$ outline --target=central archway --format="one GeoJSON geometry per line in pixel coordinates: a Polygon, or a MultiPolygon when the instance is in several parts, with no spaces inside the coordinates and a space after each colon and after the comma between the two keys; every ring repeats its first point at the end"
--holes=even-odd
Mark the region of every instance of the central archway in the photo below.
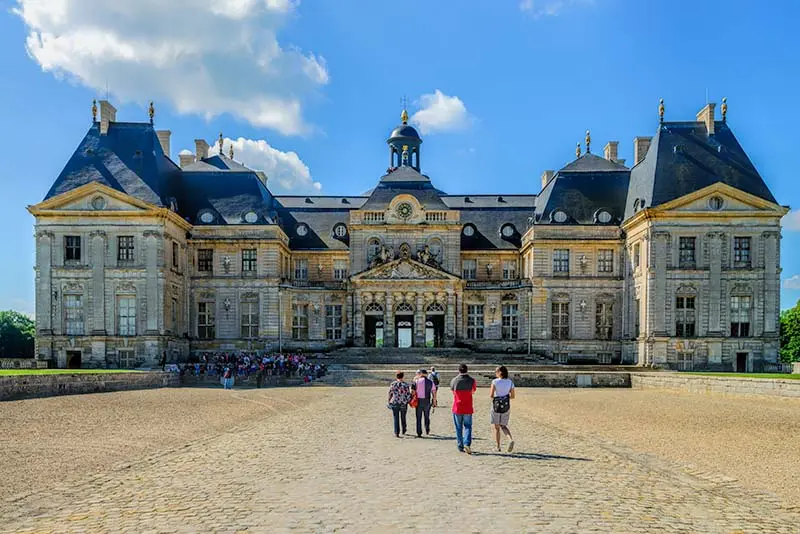
{"type": "Polygon", "coordinates": [[[383,347],[384,341],[384,308],[380,303],[372,302],[365,307],[364,312],[364,336],[365,346],[370,347],[383,347]]]}
{"type": "Polygon", "coordinates": [[[397,333],[397,348],[409,348],[413,346],[414,332],[414,307],[410,304],[406,302],[402,302],[395,307],[395,330],[397,333]]]}
{"type": "Polygon", "coordinates": [[[438,302],[433,302],[426,308],[425,335],[425,346],[430,348],[443,346],[444,342],[445,320],[445,306],[438,302]]]}

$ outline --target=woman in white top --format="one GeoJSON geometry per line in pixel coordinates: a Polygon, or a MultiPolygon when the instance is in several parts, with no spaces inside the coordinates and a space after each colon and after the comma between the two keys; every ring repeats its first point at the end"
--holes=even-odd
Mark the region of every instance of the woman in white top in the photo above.
{"type": "Polygon", "coordinates": [[[515,391],[513,381],[508,378],[508,369],[504,366],[499,366],[495,372],[496,378],[492,381],[490,391],[490,397],[492,398],[491,423],[493,425],[497,451],[501,452],[501,430],[509,438],[508,453],[513,452],[514,446],[514,441],[508,426],[510,415],[510,400],[515,398],[515,391]]]}

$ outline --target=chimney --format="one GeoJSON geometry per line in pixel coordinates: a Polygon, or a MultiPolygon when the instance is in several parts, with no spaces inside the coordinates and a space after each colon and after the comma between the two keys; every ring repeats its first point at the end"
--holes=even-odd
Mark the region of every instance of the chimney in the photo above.
{"type": "Polygon", "coordinates": [[[156,133],[163,152],[168,158],[171,156],[170,149],[170,144],[171,130],[157,130],[156,133]]]}
{"type": "Polygon", "coordinates": [[[618,162],[618,147],[619,141],[609,141],[604,148],[604,157],[608,160],[614,162],[618,162]]]}
{"type": "Polygon", "coordinates": [[[196,149],[195,152],[197,161],[208,158],[209,145],[205,140],[201,139],[196,139],[195,142],[196,149]]]}
{"type": "Polygon", "coordinates": [[[651,143],[652,137],[635,137],[634,142],[634,157],[635,165],[639,164],[645,157],[649,149],[651,143]]]}
{"type": "Polygon", "coordinates": [[[182,150],[179,154],[179,164],[182,169],[195,162],[195,158],[194,154],[187,150],[182,150]]]}
{"type": "Polygon", "coordinates": [[[705,123],[708,135],[714,135],[715,131],[715,103],[708,103],[705,107],[701,109],[698,113],[696,117],[697,121],[705,123]]]}
{"type": "Polygon", "coordinates": [[[116,108],[106,100],[102,100],[99,102],[100,106],[100,131],[101,135],[107,135],[110,123],[115,122],[116,120],[116,108]]]}
{"type": "Polygon", "coordinates": [[[554,175],[554,171],[552,170],[545,170],[542,175],[541,178],[541,187],[544,188],[547,183],[552,179],[554,175]]]}

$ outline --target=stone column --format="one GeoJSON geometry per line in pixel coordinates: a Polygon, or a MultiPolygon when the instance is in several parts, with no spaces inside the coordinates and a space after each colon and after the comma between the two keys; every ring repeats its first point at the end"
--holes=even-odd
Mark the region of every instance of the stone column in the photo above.
{"type": "Polygon", "coordinates": [[[777,332],[778,328],[779,309],[780,275],[778,266],[779,246],[779,236],[778,232],[764,232],[763,236],[764,240],[764,334],[773,334],[777,332]]]}
{"type": "Polygon", "coordinates": [[[352,333],[354,345],[359,346],[365,346],[364,317],[364,295],[360,290],[353,293],[354,318],[353,331],[352,333]]]}
{"type": "MultiPolygon", "coordinates": [[[[158,316],[158,250],[158,239],[160,236],[157,232],[151,231],[144,232],[145,244],[146,288],[146,334],[157,334],[159,325],[158,316]]],[[[219,315],[219,310],[217,310],[217,318],[219,315]]]]}
{"type": "Polygon", "coordinates": [[[416,293],[415,306],[415,311],[414,334],[415,338],[414,342],[415,346],[424,347],[425,345],[425,322],[426,316],[424,295],[421,292],[416,293]]]}
{"type": "Polygon", "coordinates": [[[105,304],[105,269],[106,241],[107,237],[105,231],[95,231],[90,234],[92,261],[92,335],[106,335],[105,321],[106,317],[105,304]]]}
{"type": "Polygon", "coordinates": [[[36,320],[39,333],[46,334],[52,334],[53,328],[53,298],[52,275],[52,250],[54,239],[54,233],[47,231],[42,231],[37,234],[36,263],[37,267],[36,290],[36,320]]]}
{"type": "Polygon", "coordinates": [[[708,234],[709,248],[709,278],[708,335],[715,336],[721,335],[722,331],[720,318],[721,308],[721,278],[723,234],[718,232],[713,232],[708,234]]]}
{"type": "Polygon", "coordinates": [[[384,347],[392,347],[396,345],[395,336],[394,302],[394,299],[391,291],[387,291],[386,296],[384,334],[384,347]]]}
{"type": "Polygon", "coordinates": [[[453,345],[455,339],[456,329],[456,297],[452,289],[448,289],[446,297],[445,334],[445,344],[449,346],[453,345]]]}
{"type": "Polygon", "coordinates": [[[653,310],[653,333],[657,336],[663,336],[667,335],[666,322],[666,305],[667,301],[666,286],[667,244],[669,237],[669,233],[665,232],[655,232],[653,236],[653,247],[654,249],[652,254],[653,262],[654,284],[653,282],[654,292],[648,297],[652,299],[649,309],[653,310]]]}

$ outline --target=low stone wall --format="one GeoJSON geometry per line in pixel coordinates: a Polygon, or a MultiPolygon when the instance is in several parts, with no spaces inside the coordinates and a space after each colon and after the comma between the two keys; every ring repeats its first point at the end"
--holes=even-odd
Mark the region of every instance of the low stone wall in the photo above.
{"type": "MultiPolygon", "coordinates": [[[[570,388],[576,387],[611,388],[631,388],[630,373],[626,372],[592,372],[570,371],[516,371],[511,367],[509,374],[515,385],[519,387],[570,388]]],[[[327,376],[323,378],[321,382],[328,385],[345,386],[380,386],[387,385],[393,381],[395,377],[394,371],[383,369],[332,369],[327,376]]],[[[476,380],[479,387],[488,387],[495,376],[493,371],[477,371],[470,371],[470,375],[476,380]]],[[[451,380],[458,372],[440,369],[440,387],[448,388],[451,380]]],[[[410,382],[413,378],[413,373],[407,373],[405,379],[410,382]]]]}
{"type": "Polygon", "coordinates": [[[179,378],[177,374],[158,372],[122,373],[88,373],[0,376],[0,401],[53,396],[154,388],[179,386],[179,378]]]}
{"type": "Polygon", "coordinates": [[[742,396],[771,396],[775,397],[800,398],[800,380],[786,379],[787,380],[738,377],[705,376],[666,373],[632,373],[631,378],[631,388],[636,389],[659,389],[694,393],[731,395],[742,396]]]}
{"type": "Polygon", "coordinates": [[[0,369],[24,369],[47,368],[47,362],[31,358],[0,358],[0,369]]]}

